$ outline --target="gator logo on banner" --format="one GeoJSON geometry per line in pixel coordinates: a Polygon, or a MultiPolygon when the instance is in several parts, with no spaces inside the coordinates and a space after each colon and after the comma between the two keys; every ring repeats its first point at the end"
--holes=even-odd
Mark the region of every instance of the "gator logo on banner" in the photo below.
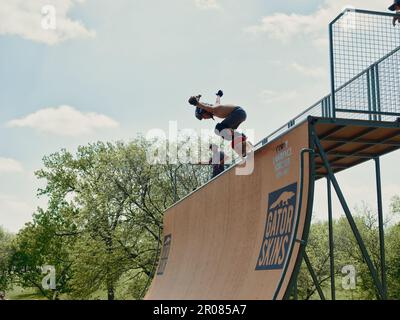
{"type": "Polygon", "coordinates": [[[157,272],[157,275],[161,275],[164,273],[168,258],[170,250],[172,238],[172,237],[171,233],[170,235],[166,235],[164,238],[163,246],[162,250],[159,264],[157,272]]]}
{"type": "Polygon", "coordinates": [[[293,230],[296,210],[297,188],[297,182],[286,187],[269,194],[268,199],[268,205],[266,215],[266,223],[263,241],[261,247],[259,256],[257,261],[256,270],[266,270],[281,269],[288,253],[289,245],[293,230]]]}

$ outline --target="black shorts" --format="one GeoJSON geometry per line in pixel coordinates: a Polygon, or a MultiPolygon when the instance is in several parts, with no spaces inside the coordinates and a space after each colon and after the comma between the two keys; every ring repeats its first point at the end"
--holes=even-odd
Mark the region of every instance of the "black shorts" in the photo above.
{"type": "Polygon", "coordinates": [[[233,111],[229,114],[227,118],[224,119],[221,123],[224,128],[237,129],[241,123],[245,121],[247,117],[247,115],[245,111],[240,107],[236,107],[234,111],[233,111]]]}

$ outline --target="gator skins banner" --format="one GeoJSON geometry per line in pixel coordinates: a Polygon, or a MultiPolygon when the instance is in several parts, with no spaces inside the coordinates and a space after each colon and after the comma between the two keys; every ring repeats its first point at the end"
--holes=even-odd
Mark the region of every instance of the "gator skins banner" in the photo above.
{"type": "Polygon", "coordinates": [[[256,270],[269,270],[280,269],[282,268],[287,256],[289,248],[289,243],[293,232],[296,209],[297,191],[297,182],[269,194],[268,198],[264,236],[256,266],[256,270]]]}

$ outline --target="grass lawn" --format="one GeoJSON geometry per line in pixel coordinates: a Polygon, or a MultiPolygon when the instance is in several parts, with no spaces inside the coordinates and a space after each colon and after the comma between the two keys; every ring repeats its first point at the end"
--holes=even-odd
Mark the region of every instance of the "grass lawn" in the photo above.
{"type": "Polygon", "coordinates": [[[14,288],[6,292],[6,299],[9,300],[46,300],[43,296],[34,289],[24,289],[20,287],[16,286],[14,288]]]}

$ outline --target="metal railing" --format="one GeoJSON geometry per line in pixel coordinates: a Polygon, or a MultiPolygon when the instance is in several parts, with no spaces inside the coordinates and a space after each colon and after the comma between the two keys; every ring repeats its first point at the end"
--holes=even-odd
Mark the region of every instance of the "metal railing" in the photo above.
{"type": "Polygon", "coordinates": [[[381,121],[395,121],[400,115],[400,97],[399,93],[400,85],[400,25],[393,29],[393,18],[395,14],[354,9],[347,9],[330,23],[331,64],[332,86],[334,93],[326,96],[281,127],[257,143],[255,149],[259,148],[274,140],[310,116],[330,118],[344,118],[381,121]]]}

